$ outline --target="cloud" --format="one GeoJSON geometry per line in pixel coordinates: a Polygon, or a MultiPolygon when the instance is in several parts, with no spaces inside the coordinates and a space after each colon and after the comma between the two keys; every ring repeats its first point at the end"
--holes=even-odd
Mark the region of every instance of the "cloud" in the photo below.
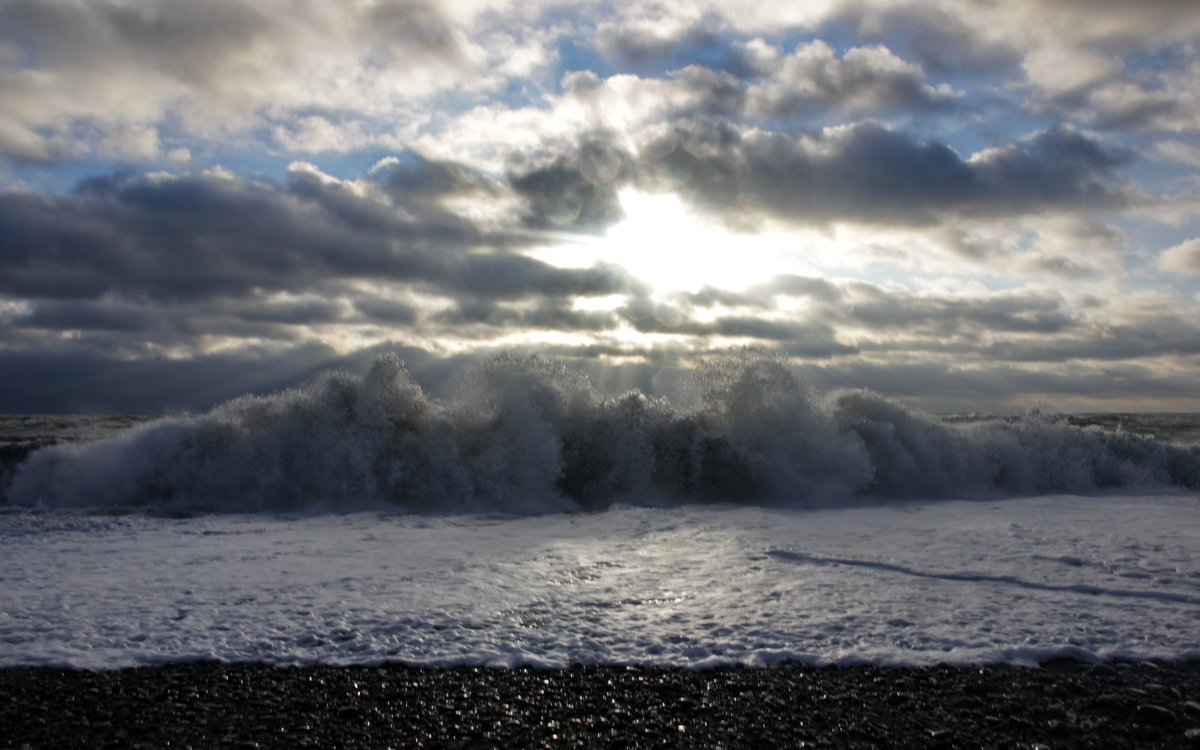
{"type": "MultiPolygon", "coordinates": [[[[486,166],[493,171],[512,171],[513,163],[526,163],[542,150],[568,148],[596,138],[623,153],[634,153],[648,143],[661,147],[657,137],[665,127],[692,153],[705,154],[722,128],[741,130],[765,124],[778,130],[785,120],[806,127],[845,115],[905,116],[957,112],[960,95],[947,85],[929,83],[920,67],[902,59],[883,46],[853,47],[839,54],[821,40],[799,45],[791,53],[757,38],[746,41],[723,40],[724,55],[686,63],[654,75],[622,72],[604,77],[591,70],[569,70],[561,79],[558,95],[547,94],[540,103],[509,107],[491,103],[452,115],[427,128],[416,140],[424,152],[486,166]]],[[[550,166],[545,158],[539,166],[550,166]]]]}
{"type": "Polygon", "coordinates": [[[508,344],[577,363],[617,390],[636,384],[647,388],[659,368],[687,368],[699,358],[729,354],[731,345],[754,341],[818,366],[805,367],[815,385],[869,387],[940,408],[1010,408],[1033,392],[1087,400],[1093,406],[1126,393],[1122,387],[1145,386],[1139,397],[1182,398],[1193,370],[1180,357],[1200,357],[1194,334],[1196,321],[1184,315],[1162,315],[1171,300],[1146,298],[1110,303],[1095,300],[1085,317],[1069,311],[1088,307],[1052,293],[917,294],[870,284],[786,276],[760,286],[754,294],[725,298],[709,321],[692,316],[686,304],[703,295],[681,295],[675,304],[663,304],[636,296],[618,310],[591,312],[571,309],[568,301],[551,297],[523,302],[463,298],[439,313],[383,303],[367,294],[349,301],[279,297],[214,301],[195,306],[139,305],[118,300],[33,302],[0,329],[0,372],[11,386],[0,398],[19,399],[0,409],[136,410],[203,408],[246,391],[258,392],[292,385],[325,366],[359,367],[377,351],[400,347],[419,381],[434,385],[465,361],[488,357],[503,348],[498,331],[524,335],[541,330],[573,334],[572,342],[508,344]],[[423,330],[447,336],[446,343],[479,342],[455,357],[385,341],[343,353],[309,338],[315,326],[363,322],[363,313],[373,321],[389,316],[402,330],[391,329],[391,339],[423,330]],[[166,356],[172,347],[221,335],[237,337],[214,352],[197,347],[189,357],[166,356]],[[613,337],[624,320],[646,335],[639,338],[613,337]],[[16,334],[46,334],[31,348],[16,347],[16,334]],[[800,298],[812,305],[801,314],[781,301],[800,298]],[[1101,374],[1121,371],[1122,388],[1101,380],[1101,374]],[[67,339],[54,334],[70,328],[80,335],[67,339]]]}
{"type": "Polygon", "coordinates": [[[1186,378],[1145,368],[1133,370],[1072,368],[1028,369],[1001,362],[966,368],[951,362],[890,363],[862,360],[822,365],[802,365],[799,370],[809,381],[822,388],[866,388],[902,399],[916,407],[944,413],[1012,412],[1037,407],[1054,411],[1117,411],[1124,405],[1150,406],[1157,404],[1187,405],[1189,396],[1186,378]]]}
{"type": "Polygon", "coordinates": [[[338,298],[271,296],[260,295],[251,298],[206,300],[203,304],[138,302],[112,297],[96,300],[63,300],[41,299],[28,302],[25,313],[14,316],[0,332],[0,341],[12,347],[60,349],[69,341],[72,348],[129,357],[196,355],[227,346],[231,343],[297,342],[313,338],[314,333],[358,322],[348,301],[338,298]]]}
{"type": "Polygon", "coordinates": [[[983,348],[980,352],[986,359],[1016,364],[1024,362],[1053,363],[1080,361],[1141,361],[1148,364],[1156,358],[1200,355],[1200,343],[1195,336],[1194,323],[1165,319],[1150,325],[1134,325],[1106,326],[1088,335],[1056,340],[1003,341],[983,348]]]}
{"type": "Polygon", "coordinates": [[[602,22],[598,24],[592,44],[607,59],[619,62],[627,66],[639,66],[668,64],[674,59],[682,55],[718,51],[723,48],[718,29],[713,28],[713,23],[684,16],[674,17],[668,15],[655,18],[602,22]]]}
{"type": "Polygon", "coordinates": [[[416,322],[418,318],[418,311],[416,306],[400,300],[364,295],[356,298],[353,303],[355,310],[368,319],[392,325],[410,325],[416,322]]]}
{"type": "Polygon", "coordinates": [[[830,312],[850,324],[863,327],[875,333],[894,331],[909,335],[931,336],[940,338],[954,335],[988,333],[1060,333],[1075,326],[1075,321],[1066,310],[1062,298],[1052,294],[1020,293],[998,294],[986,298],[917,296],[893,292],[871,285],[856,283],[849,286],[843,302],[830,312]]]}
{"type": "MultiPolygon", "coordinates": [[[[0,148],[13,157],[49,159],[88,155],[106,138],[123,156],[145,156],[147,143],[159,129],[181,127],[187,134],[211,137],[230,130],[243,131],[306,109],[349,111],[363,129],[354,146],[382,129],[380,120],[411,101],[461,83],[469,83],[487,53],[473,46],[433,3],[388,0],[339,8],[294,0],[223,0],[200,4],[149,1],[132,5],[106,0],[81,4],[64,0],[10,0],[0,6],[0,43],[16,51],[18,64],[7,66],[0,78],[0,97],[7,103],[0,117],[0,148]],[[64,144],[60,134],[88,122],[100,138],[75,138],[64,144]],[[132,129],[147,134],[131,143],[124,134],[132,129]]],[[[348,147],[314,115],[297,130],[289,125],[279,133],[286,143],[310,150],[348,147]]]]}
{"type": "Polygon", "coordinates": [[[780,344],[782,349],[795,356],[818,359],[857,353],[857,348],[838,341],[835,329],[822,320],[820,316],[800,320],[756,315],[724,314],[707,321],[698,320],[687,307],[657,301],[644,297],[634,297],[615,313],[641,334],[667,334],[698,339],[752,340],[760,344],[780,344]]]}
{"type": "Polygon", "coordinates": [[[411,154],[383,163],[359,180],[341,182],[305,165],[295,165],[286,182],[239,178],[218,172],[176,175],[114,175],[87,179],[70,193],[49,196],[19,191],[0,192],[0,300],[9,303],[0,324],[0,347],[105,351],[130,358],[209,356],[213,351],[279,342],[375,342],[401,328],[409,341],[470,340],[484,333],[456,330],[445,309],[493,309],[478,321],[493,336],[497,330],[597,330],[610,327],[610,320],[570,309],[577,298],[628,293],[637,283],[618,267],[560,268],[524,255],[528,231],[510,225],[501,230],[456,210],[476,198],[512,192],[507,186],[462,165],[433,162],[411,154]],[[496,313],[513,304],[526,308],[516,316],[496,313]]]}
{"type": "Polygon", "coordinates": [[[190,5],[158,0],[0,0],[0,271],[0,372],[29,368],[16,382],[48,401],[51,386],[126,404],[198,403],[224,390],[200,377],[230,377],[230,390],[284,382],[318,363],[347,363],[385,342],[406,346],[428,371],[513,346],[613,367],[642,384],[655,372],[746,344],[770,347],[814,366],[814,377],[913,395],[978,393],[998,404],[1018,399],[1018,385],[1066,394],[1117,392],[1104,379],[1173,399],[1196,362],[1196,304],[1188,279],[1200,274],[1200,252],[1189,238],[1146,262],[1155,222],[1173,222],[1175,240],[1196,234],[1197,16],[1177,2],[912,0],[727,4],[698,0],[669,4],[376,0],[335,7],[298,0],[222,0],[190,5]],[[646,280],[603,260],[635,224],[630,194],[680,197],[675,229],[636,249],[670,259],[645,265],[646,280]],[[141,398],[124,378],[179,378],[141,398]],[[662,278],[672,262],[695,275],[673,292],[662,278]],[[273,377],[230,376],[239,367],[263,367],[273,377]],[[364,159],[376,166],[347,177],[364,159]]]}
{"type": "Polygon", "coordinates": [[[768,118],[805,114],[811,115],[827,110],[843,111],[855,114],[891,111],[916,112],[947,109],[957,96],[948,85],[933,86],[926,82],[924,73],[919,66],[905,61],[883,46],[849,48],[840,58],[826,42],[817,40],[801,46],[788,55],[781,55],[778,50],[759,42],[753,43],[755,64],[764,74],[763,81],[750,89],[748,111],[753,116],[768,118]]]}
{"type": "Polygon", "coordinates": [[[457,301],[455,305],[432,316],[431,323],[446,327],[448,334],[458,338],[477,340],[495,340],[498,332],[524,335],[549,331],[576,334],[585,334],[609,331],[615,327],[616,319],[612,313],[575,310],[568,302],[552,298],[538,301],[532,305],[514,306],[486,300],[468,298],[457,301]]]}
{"type": "MultiPolygon", "coordinates": [[[[273,185],[204,175],[160,179],[119,176],[90,179],[72,194],[52,197],[10,193],[0,196],[0,263],[5,267],[0,289],[18,295],[97,297],[109,292],[141,294],[156,298],[191,298],[229,294],[245,294],[255,289],[287,289],[320,284],[327,274],[401,273],[404,266],[421,266],[411,255],[394,256],[385,235],[374,235],[337,222],[335,214],[318,203],[297,198],[273,185]]],[[[396,232],[412,228],[399,224],[396,232]]]]}
{"type": "MultiPolygon", "coordinates": [[[[525,199],[529,208],[525,223],[532,228],[547,229],[600,230],[614,223],[623,215],[613,182],[619,170],[605,180],[592,175],[593,169],[586,147],[575,154],[561,157],[553,163],[514,175],[512,179],[513,189],[525,199]]],[[[613,156],[614,163],[620,164],[620,156],[613,156]]],[[[605,167],[602,172],[606,173],[610,170],[605,167]]]]}
{"type": "Polygon", "coordinates": [[[979,20],[976,13],[964,13],[961,6],[925,2],[916,4],[852,3],[836,8],[829,20],[836,27],[850,27],[859,37],[886,41],[893,46],[897,45],[932,72],[957,74],[966,71],[982,74],[1012,70],[1019,65],[1021,57],[1013,43],[1027,38],[1009,40],[995,33],[995,26],[979,20]]]}
{"type": "Polygon", "coordinates": [[[840,55],[821,39],[798,45],[791,53],[757,38],[731,47],[725,58],[714,62],[686,64],[658,77],[622,73],[603,79],[590,72],[575,72],[564,79],[565,106],[583,106],[592,117],[593,126],[622,130],[634,129],[638,123],[701,116],[753,121],[798,118],[817,119],[839,114],[906,114],[951,111],[960,95],[946,84],[931,85],[920,66],[903,60],[883,45],[850,48],[840,55]]]}
{"type": "MultiPolygon", "coordinates": [[[[523,253],[531,239],[527,232],[484,228],[458,214],[447,202],[464,195],[501,196],[524,189],[535,198],[557,194],[548,187],[538,194],[516,178],[512,186],[459,164],[434,161],[411,154],[381,163],[359,181],[336,180],[307,165],[295,165],[286,184],[212,174],[117,176],[87,180],[73,193],[50,197],[14,192],[0,196],[0,291],[22,304],[5,317],[9,346],[48,346],[70,333],[82,345],[139,355],[171,351],[197,353],[270,341],[333,341],[351,336],[376,341],[390,327],[401,327],[411,341],[471,341],[543,331],[602,338],[627,330],[679,340],[769,342],[806,359],[845,356],[888,336],[901,335],[917,350],[929,346],[919,340],[1003,334],[1054,335],[1070,330],[1077,323],[1056,295],[1011,293],[976,299],[909,295],[877,286],[784,274],[736,293],[713,288],[652,299],[649,288],[615,265],[560,269],[523,253]],[[588,310],[574,305],[582,297],[622,299],[611,309],[588,310]],[[781,299],[806,301],[804,313],[786,312],[781,299]]],[[[535,172],[594,189],[608,184],[585,179],[582,159],[535,172]]],[[[603,174],[618,175],[625,159],[592,142],[576,153],[614,167],[603,174]]],[[[1083,162],[1104,158],[1104,153],[1067,138],[1055,146],[1083,162]]],[[[720,152],[703,163],[720,161],[720,152]]]]}
{"type": "Polygon", "coordinates": [[[1109,148],[1066,126],[1040,132],[1030,139],[985,149],[965,159],[944,143],[920,140],[870,120],[799,136],[778,132],[722,130],[713,153],[698,157],[683,149],[671,149],[668,155],[650,163],[651,171],[681,184],[685,194],[706,209],[736,221],[745,210],[795,225],[818,225],[838,221],[905,226],[930,225],[949,218],[990,219],[1058,211],[1112,209],[1128,204],[1130,197],[1115,173],[1132,158],[1126,151],[1109,148]]]}
{"type": "Polygon", "coordinates": [[[1196,237],[1184,241],[1163,251],[1157,261],[1160,268],[1167,271],[1195,275],[1200,275],[1200,237],[1196,237]]]}
{"type": "MultiPolygon", "coordinates": [[[[499,352],[485,347],[463,356],[443,357],[421,349],[385,344],[342,356],[326,346],[312,343],[278,349],[248,349],[184,359],[146,358],[127,360],[87,351],[0,351],[0,376],[9,386],[0,393],[0,408],[10,413],[71,411],[137,412],[201,410],[245,393],[265,393],[295,385],[330,367],[362,370],[378,351],[397,351],[421,384],[435,392],[465,366],[499,352]]],[[[1130,393],[1146,403],[1185,403],[1194,391],[1194,381],[1184,374],[1144,367],[1030,369],[1002,362],[965,366],[950,361],[890,362],[854,357],[798,365],[808,383],[821,388],[864,387],[908,400],[913,405],[940,411],[1013,410],[1035,405],[1037,399],[1049,400],[1050,408],[1112,409],[1131,404],[1130,393]]],[[[596,346],[542,347],[544,355],[558,357],[589,374],[598,387],[615,394],[635,387],[647,392],[670,391],[669,383],[696,356],[720,356],[720,352],[668,347],[645,349],[643,359],[615,363],[603,357],[629,354],[619,347],[596,346]]]]}
{"type": "MultiPolygon", "coordinates": [[[[1180,49],[1159,52],[1160,57],[1180,57],[1178,63],[1164,68],[1153,56],[1150,62],[1120,61],[1097,56],[1094,73],[1059,92],[1053,89],[1042,91],[1030,102],[1036,108],[1055,113],[1062,118],[1086,122],[1099,129],[1114,131],[1133,130],[1166,133],[1194,133],[1200,130],[1200,86],[1197,82],[1200,64],[1191,59],[1191,45],[1181,45],[1180,49]]],[[[1053,60],[1049,65],[1056,68],[1072,66],[1071,61],[1053,60]]]]}
{"type": "Polygon", "coordinates": [[[859,2],[818,4],[802,9],[761,2],[733,10],[717,3],[699,2],[649,8],[637,3],[604,8],[386,0],[334,9],[300,0],[226,0],[198,5],[151,0],[132,5],[109,0],[82,4],[63,0],[9,0],[0,9],[0,83],[0,153],[16,159],[54,160],[106,154],[143,159],[200,140],[211,143],[270,134],[277,145],[298,153],[340,152],[371,146],[397,149],[421,137],[429,122],[447,116],[430,109],[431,97],[453,93],[502,95],[515,81],[531,87],[527,102],[572,68],[559,52],[573,45],[590,46],[626,70],[675,69],[675,77],[612,76],[605,81],[623,95],[659,102],[679,114],[690,106],[679,98],[698,93],[701,107],[744,100],[748,117],[840,112],[875,114],[940,110],[960,100],[959,92],[927,80],[926,69],[936,74],[1010,72],[1021,58],[1029,83],[1048,107],[1064,97],[1090,97],[1094,122],[1139,121],[1170,129],[1188,128],[1195,115],[1194,71],[1123,70],[1121,55],[1187,43],[1199,25],[1172,0],[1130,6],[1121,2],[1048,4],[1027,0],[998,7],[962,2],[859,2]],[[851,46],[839,53],[822,40],[804,42],[788,52],[754,38],[850,31],[876,44],[851,46]]]}
{"type": "Polygon", "coordinates": [[[1200,146],[1190,144],[1179,140],[1168,139],[1154,142],[1149,149],[1152,156],[1160,161],[1181,163],[1200,168],[1200,146]]]}
{"type": "Polygon", "coordinates": [[[334,350],[314,343],[280,349],[243,349],[232,352],[185,358],[150,357],[122,358],[86,350],[57,350],[49,348],[20,351],[0,351],[0,378],[10,385],[0,393],[0,409],[9,413],[68,412],[150,412],[204,409],[245,392],[270,392],[301,382],[322,370],[342,363],[334,350]]]}
{"type": "Polygon", "coordinates": [[[94,298],[110,294],[161,299],[192,299],[247,295],[257,290],[298,292],[326,289],[355,278],[424,284],[434,291],[496,297],[605,294],[626,289],[629,280],[614,269],[562,269],[504,251],[516,241],[510,236],[489,233],[442,204],[441,200],[488,185],[469,169],[414,159],[373,173],[368,185],[351,186],[323,180],[309,172],[295,171],[287,184],[203,174],[137,177],[122,175],[88,179],[73,193],[53,197],[18,192],[0,193],[0,291],[19,296],[94,298]]]}

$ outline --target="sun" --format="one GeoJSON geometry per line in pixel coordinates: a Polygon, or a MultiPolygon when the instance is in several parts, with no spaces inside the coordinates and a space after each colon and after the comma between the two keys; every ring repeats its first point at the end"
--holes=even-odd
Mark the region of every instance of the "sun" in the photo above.
{"type": "Polygon", "coordinates": [[[785,248],[778,237],[772,235],[735,233],[698,214],[673,193],[649,193],[636,190],[623,190],[618,197],[625,217],[599,237],[574,237],[566,244],[542,249],[537,256],[555,265],[586,266],[599,262],[617,264],[659,293],[677,291],[695,292],[707,286],[736,291],[770,278],[790,265],[785,248]]]}

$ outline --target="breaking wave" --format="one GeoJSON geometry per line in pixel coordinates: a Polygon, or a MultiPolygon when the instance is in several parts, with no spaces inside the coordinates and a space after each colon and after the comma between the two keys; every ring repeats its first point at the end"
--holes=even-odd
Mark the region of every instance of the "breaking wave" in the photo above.
{"type": "Polygon", "coordinates": [[[1041,414],[969,424],[949,424],[862,389],[820,393],[808,388],[786,363],[764,354],[708,363],[689,375],[693,402],[684,408],[634,390],[616,398],[600,395],[584,375],[550,359],[504,355],[459,375],[448,398],[434,399],[413,382],[400,359],[385,354],[364,374],[330,371],[307,385],[274,395],[241,397],[200,415],[168,418],[144,424],[110,439],[38,449],[18,467],[7,488],[7,503],[59,507],[136,507],[179,511],[358,510],[383,506],[414,511],[500,510],[522,512],[604,507],[618,501],[789,502],[872,496],[884,498],[993,496],[1122,488],[1200,487],[1200,449],[1172,446],[1135,434],[1077,427],[1041,414]]]}

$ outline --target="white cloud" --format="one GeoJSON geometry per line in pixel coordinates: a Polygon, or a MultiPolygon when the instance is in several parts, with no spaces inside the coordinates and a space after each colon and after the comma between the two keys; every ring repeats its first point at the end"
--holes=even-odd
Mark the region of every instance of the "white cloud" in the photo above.
{"type": "MultiPolygon", "coordinates": [[[[1180,13],[1178,2],[1012,2],[998,6],[961,0],[921,3],[875,0],[797,4],[757,2],[732,7],[707,0],[659,5],[631,2],[598,8],[582,2],[546,15],[550,4],[476,1],[422,3],[391,0],[334,5],[288,0],[222,0],[204,5],[148,0],[131,5],[113,0],[82,4],[61,0],[10,0],[0,8],[0,151],[21,158],[41,160],[111,153],[117,128],[160,129],[169,120],[186,135],[216,140],[265,128],[285,148],[307,153],[402,144],[426,123],[425,101],[446,90],[488,94],[481,106],[515,79],[536,89],[551,84],[560,41],[569,35],[615,55],[666,54],[682,45],[705,45],[729,31],[749,35],[815,28],[834,19],[856,18],[861,28],[887,34],[903,17],[909,25],[925,17],[935,26],[950,17],[975,46],[1007,46],[1024,54],[1029,81],[1045,98],[1092,86],[1095,117],[1150,117],[1156,126],[1180,131],[1196,124],[1195,70],[1160,76],[1145,84],[1121,78],[1120,55],[1154,39],[1153,48],[1174,43],[1200,30],[1199,14],[1180,13]],[[70,132],[86,121],[92,134],[70,132]]],[[[860,46],[839,55],[819,41],[788,54],[752,41],[741,49],[747,62],[774,72],[748,92],[754,115],[801,105],[840,108],[851,113],[951,101],[957,92],[927,81],[921,67],[881,46],[860,46]]],[[[672,78],[611,78],[593,103],[600,123],[633,126],[661,111],[716,104],[723,83],[716,79],[708,90],[672,78]]],[[[150,155],[149,137],[124,148],[131,155],[150,155]]]]}
{"type": "Polygon", "coordinates": [[[1200,146],[1177,140],[1162,140],[1154,143],[1150,149],[1151,155],[1162,161],[1180,163],[1200,167],[1200,146]]]}
{"type": "MultiPolygon", "coordinates": [[[[1200,157],[1200,66],[1197,62],[1200,13],[1181,13],[1182,2],[1095,0],[834,0],[812,3],[618,0],[614,3],[494,0],[365,0],[334,4],[297,0],[0,0],[0,180],[14,184],[53,172],[55,159],[159,160],[142,177],[93,175],[83,191],[6,193],[3,284],[24,284],[31,308],[0,307],[6,335],[49,341],[53,325],[109,325],[77,341],[101,351],[191,351],[308,336],[349,348],[371,345],[400,326],[421,342],[465,351],[503,341],[549,341],[646,353],[658,342],[709,350],[736,341],[770,342],[797,356],[860,358],[881,366],[1048,367],[1196,356],[1193,297],[1139,292],[1148,279],[1168,290],[1200,273],[1200,237],[1160,252],[1150,275],[1135,252],[1148,243],[1124,233],[1144,221],[1174,222],[1192,236],[1200,209],[1200,157]],[[533,245],[563,231],[602,237],[622,220],[618,196],[631,189],[654,194],[649,220],[607,233],[637,250],[633,261],[614,251],[606,260],[633,266],[664,249],[656,274],[696,291],[651,301],[646,284],[605,263],[562,269],[536,263],[533,245]],[[350,160],[327,154],[395,152],[359,178],[342,179],[350,160]],[[77,304],[88,288],[122,290],[146,309],[101,297],[77,304]],[[779,253],[757,263],[743,238],[768,236],[779,253]],[[663,227],[676,208],[707,228],[663,227]],[[763,283],[736,283],[731,263],[763,283]],[[675,272],[690,247],[695,268],[675,272]],[[246,290],[275,290],[266,303],[246,290]],[[360,284],[393,284],[368,295],[360,284]],[[181,294],[201,301],[177,310],[181,294]],[[1136,163],[1131,146],[1152,157],[1136,163]]],[[[56,173],[54,190],[79,176],[74,168],[56,173]]]]}
{"type": "MultiPolygon", "coordinates": [[[[223,0],[205,5],[154,0],[128,5],[111,0],[80,4],[59,0],[13,0],[0,7],[0,60],[8,62],[0,73],[0,145],[17,156],[53,158],[45,133],[85,122],[96,124],[100,131],[155,127],[174,116],[185,133],[208,135],[224,130],[243,131],[304,109],[346,112],[374,123],[395,117],[399,108],[452,86],[479,87],[482,71],[496,59],[440,14],[440,5],[391,1],[336,5],[288,0],[223,0]]],[[[511,44],[499,52],[521,59],[513,71],[526,71],[537,63],[537,54],[511,44]]],[[[97,144],[77,143],[67,153],[84,155],[97,144]]],[[[144,142],[136,151],[147,152],[144,142]]]]}
{"type": "Polygon", "coordinates": [[[158,133],[155,128],[144,125],[133,125],[128,127],[118,127],[106,138],[102,152],[121,158],[132,158],[150,160],[157,158],[160,152],[160,145],[158,133]]]}
{"type": "Polygon", "coordinates": [[[749,90],[749,112],[768,117],[797,112],[808,114],[827,108],[859,113],[893,109],[908,111],[940,107],[952,101],[956,94],[947,85],[933,86],[927,83],[922,67],[903,60],[883,46],[849,48],[840,58],[826,42],[818,40],[801,46],[787,56],[759,42],[746,45],[751,58],[766,75],[764,81],[749,90]]]}
{"type": "Polygon", "coordinates": [[[1163,251],[1158,260],[1159,267],[1166,271],[1196,275],[1200,275],[1200,236],[1186,240],[1163,251]]]}

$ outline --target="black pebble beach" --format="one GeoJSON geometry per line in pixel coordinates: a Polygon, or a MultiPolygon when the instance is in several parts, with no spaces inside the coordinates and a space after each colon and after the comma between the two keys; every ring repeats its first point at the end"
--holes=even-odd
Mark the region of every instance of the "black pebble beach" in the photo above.
{"type": "Polygon", "coordinates": [[[1085,663],[1060,659],[1035,668],[1000,665],[978,668],[779,665],[767,668],[720,668],[701,671],[579,666],[568,670],[320,666],[276,667],[260,664],[190,663],[102,672],[31,668],[0,668],[0,748],[229,748],[584,747],[589,748],[678,747],[1200,748],[1200,661],[1085,663]]]}

